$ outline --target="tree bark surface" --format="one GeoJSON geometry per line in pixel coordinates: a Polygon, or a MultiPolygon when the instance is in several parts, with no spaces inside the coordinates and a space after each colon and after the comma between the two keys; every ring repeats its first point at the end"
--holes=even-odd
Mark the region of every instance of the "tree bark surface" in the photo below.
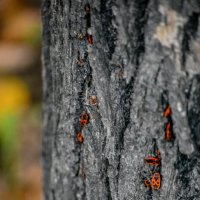
{"type": "Polygon", "coordinates": [[[89,0],[43,0],[42,9],[43,33],[43,77],[44,93],[43,122],[44,132],[42,145],[44,196],[46,200],[140,200],[200,200],[200,52],[200,0],[115,0],[89,0]],[[144,186],[143,182],[146,178],[149,182],[154,172],[161,173],[161,187],[157,191],[144,186]],[[168,119],[162,116],[167,105],[170,105],[172,112],[171,116],[172,138],[167,142],[165,136],[166,126],[168,119]],[[157,167],[151,166],[144,162],[144,158],[148,156],[154,156],[159,148],[161,155],[161,164],[157,167]],[[85,110],[90,117],[89,122],[83,129],[80,124],[80,118],[85,110]],[[84,139],[82,144],[77,141],[77,134],[81,129],[84,139]],[[84,8],[89,2],[91,9],[90,14],[87,14],[84,8]],[[87,30],[92,37],[93,45],[89,44],[87,37],[87,30]],[[97,96],[97,105],[90,100],[93,96],[97,96]]]}

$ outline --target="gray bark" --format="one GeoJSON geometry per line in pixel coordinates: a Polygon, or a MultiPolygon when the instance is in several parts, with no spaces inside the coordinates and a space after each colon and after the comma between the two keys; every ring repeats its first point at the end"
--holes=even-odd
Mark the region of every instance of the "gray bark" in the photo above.
{"type": "Polygon", "coordinates": [[[86,35],[88,23],[84,6],[89,2],[78,0],[43,0],[42,9],[43,33],[43,69],[44,95],[43,118],[44,131],[42,156],[43,160],[43,169],[44,197],[48,200],[61,199],[72,200],[111,200],[132,200],[136,199],[173,200],[180,199],[195,200],[200,199],[200,88],[200,4],[199,0],[109,0],[95,0],[89,1],[91,8],[91,25],[93,40],[93,45],[89,45],[86,35]],[[167,102],[172,108],[173,138],[168,143],[165,138],[165,126],[168,120],[162,116],[167,102]],[[156,169],[162,175],[160,190],[154,190],[144,187],[143,178],[149,178],[156,169]],[[90,121],[82,131],[84,142],[80,145],[75,136],[81,128],[79,120],[84,110],[90,115],[90,121]],[[155,154],[155,149],[159,149],[161,153],[161,166],[157,168],[150,166],[143,161],[146,156],[155,154]],[[93,95],[97,96],[97,106],[91,105],[88,99],[93,95]],[[84,59],[84,65],[77,64],[76,59],[84,59]]]}

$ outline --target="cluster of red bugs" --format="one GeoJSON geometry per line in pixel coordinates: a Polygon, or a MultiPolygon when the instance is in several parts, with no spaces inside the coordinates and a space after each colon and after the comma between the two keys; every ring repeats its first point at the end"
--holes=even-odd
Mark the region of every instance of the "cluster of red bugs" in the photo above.
{"type": "MultiPolygon", "coordinates": [[[[82,134],[82,131],[83,129],[89,122],[90,117],[89,116],[87,112],[85,111],[84,111],[81,116],[80,120],[79,120],[81,127],[80,131],[78,131],[76,136],[77,140],[80,144],[82,144],[84,140],[84,138],[82,134]]],[[[81,169],[82,167],[81,174],[82,178],[85,179],[86,177],[84,163],[83,157],[82,159],[81,157],[82,161],[82,165],[81,169]]]]}
{"type": "Polygon", "coordinates": [[[164,117],[167,118],[167,122],[165,126],[165,140],[169,142],[170,140],[171,142],[173,134],[172,131],[172,122],[171,113],[172,113],[171,109],[169,105],[167,105],[164,112],[164,117]]]}
{"type": "MultiPolygon", "coordinates": [[[[79,39],[84,39],[86,35],[87,37],[87,40],[90,45],[93,45],[93,40],[91,28],[91,9],[90,4],[86,4],[84,8],[85,10],[86,25],[87,29],[87,35],[79,34],[77,35],[79,39]]],[[[77,141],[81,144],[83,143],[84,139],[82,132],[83,128],[89,123],[90,117],[86,111],[84,111],[81,116],[79,122],[81,126],[80,130],[77,132],[76,137],[77,141]]],[[[85,59],[81,58],[80,56],[80,52],[78,52],[78,57],[76,61],[76,64],[82,67],[83,67],[85,63],[85,59]]],[[[97,97],[94,95],[92,95],[89,100],[89,103],[94,106],[97,106],[97,97]]],[[[82,159],[82,169],[81,174],[84,180],[86,177],[84,163],[83,157],[82,159]]]]}
{"type": "MultiPolygon", "coordinates": [[[[155,156],[147,156],[144,160],[147,164],[154,167],[155,169],[153,170],[157,169],[155,173],[154,171],[152,174],[151,179],[146,179],[144,180],[144,184],[147,188],[155,190],[158,190],[161,186],[161,176],[159,170],[160,172],[161,160],[160,152],[161,151],[157,150],[157,155],[155,156]]],[[[164,111],[163,117],[167,118],[167,122],[165,126],[165,139],[167,142],[171,141],[173,136],[172,127],[172,116],[171,118],[172,113],[171,109],[169,105],[167,105],[164,111]]]]}
{"type": "Polygon", "coordinates": [[[150,179],[145,179],[144,181],[144,185],[148,188],[154,190],[158,190],[161,186],[161,176],[159,170],[160,172],[161,159],[160,154],[160,150],[157,150],[157,155],[155,156],[148,156],[144,159],[145,163],[147,163],[149,165],[154,167],[154,172],[152,174],[150,179]]]}
{"type": "Polygon", "coordinates": [[[82,130],[89,122],[89,116],[87,112],[85,111],[84,110],[83,114],[82,114],[80,119],[81,129],[77,134],[77,140],[79,143],[83,143],[84,139],[82,134],[82,130]]]}
{"type": "MultiPolygon", "coordinates": [[[[87,30],[87,39],[89,43],[90,44],[92,45],[93,44],[93,40],[91,30],[91,9],[90,4],[86,3],[88,4],[85,4],[84,11],[85,9],[86,14],[85,14],[87,30]]],[[[81,126],[81,130],[77,133],[77,139],[79,143],[83,143],[84,139],[82,134],[82,130],[89,122],[89,116],[87,112],[85,110],[81,116],[80,122],[81,126]]],[[[78,58],[76,62],[79,66],[83,66],[84,64],[84,60],[82,59],[78,56],[78,58]]],[[[90,98],[91,104],[96,105],[96,97],[92,96],[91,100],[90,98]]]]}
{"type": "Polygon", "coordinates": [[[85,14],[87,29],[87,39],[90,45],[94,44],[93,43],[93,39],[91,31],[91,9],[90,4],[86,4],[85,7],[86,16],[85,14]]]}

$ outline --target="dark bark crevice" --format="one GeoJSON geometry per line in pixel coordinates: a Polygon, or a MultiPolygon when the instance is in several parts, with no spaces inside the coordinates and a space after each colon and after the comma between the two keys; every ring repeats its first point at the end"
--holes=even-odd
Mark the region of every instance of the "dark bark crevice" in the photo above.
{"type": "MultiPolygon", "coordinates": [[[[135,63],[137,67],[140,63],[140,54],[143,54],[145,51],[145,28],[147,24],[148,14],[147,10],[149,2],[149,0],[143,0],[136,2],[135,3],[135,8],[137,12],[135,14],[135,18],[134,29],[136,30],[135,33],[136,45],[133,47],[135,56],[133,57],[136,59],[134,63],[135,63]]],[[[137,69],[136,70],[137,72],[137,69]]]]}
{"type": "Polygon", "coordinates": [[[112,198],[110,186],[110,182],[108,174],[109,163],[108,159],[105,159],[105,161],[103,161],[103,165],[102,172],[103,172],[101,176],[101,177],[104,181],[105,186],[106,190],[106,191],[107,195],[106,193],[107,200],[112,200],[112,198]]]}
{"type": "Polygon", "coordinates": [[[113,1],[111,0],[102,0],[100,4],[100,8],[101,22],[103,31],[103,35],[102,36],[105,40],[108,46],[109,50],[108,55],[109,53],[109,59],[111,59],[113,54],[115,50],[115,42],[117,38],[116,37],[117,35],[116,30],[113,26],[112,22],[113,18],[113,14],[112,9],[113,1]]]}
{"type": "Polygon", "coordinates": [[[183,32],[184,32],[182,42],[182,63],[184,67],[185,65],[186,59],[187,59],[186,57],[187,55],[190,51],[190,45],[191,39],[195,39],[198,28],[199,22],[199,18],[200,14],[195,12],[193,12],[191,16],[189,18],[187,22],[184,27],[183,32]]]}
{"type": "Polygon", "coordinates": [[[188,104],[187,110],[188,122],[191,130],[192,136],[192,137],[199,151],[200,149],[200,116],[200,93],[199,95],[200,87],[200,75],[196,75],[193,79],[191,85],[190,89],[189,87],[188,104]]]}
{"type": "Polygon", "coordinates": [[[199,165],[198,160],[196,157],[188,157],[187,155],[181,154],[178,150],[177,159],[177,160],[174,166],[178,173],[175,180],[178,186],[177,190],[181,188],[183,189],[183,194],[180,195],[178,192],[176,195],[176,199],[197,199],[194,197],[198,197],[199,193],[199,190],[195,188],[191,188],[191,177],[193,177],[194,179],[193,171],[195,167],[199,165]],[[186,196],[187,197],[180,197],[182,196],[186,196]],[[188,191],[190,190],[191,192],[188,191]],[[192,193],[192,197],[191,195],[192,193]]]}
{"type": "Polygon", "coordinates": [[[135,37],[136,41],[133,43],[131,43],[132,49],[133,59],[132,61],[135,66],[135,70],[128,84],[127,85],[126,80],[121,81],[121,88],[120,88],[123,92],[121,95],[120,105],[122,106],[122,114],[124,122],[124,124],[120,131],[118,133],[118,138],[116,142],[116,150],[118,153],[118,162],[117,160],[118,165],[117,168],[118,174],[116,178],[117,180],[117,189],[119,186],[119,178],[121,163],[121,157],[122,153],[121,152],[124,148],[124,135],[127,128],[130,122],[130,114],[132,105],[132,101],[131,97],[134,92],[134,87],[135,79],[136,79],[139,68],[141,58],[145,51],[145,41],[144,36],[148,13],[147,15],[147,11],[146,13],[149,1],[148,0],[144,0],[144,1],[136,3],[135,1],[135,20],[133,28],[138,31],[135,31],[135,37]]]}
{"type": "Polygon", "coordinates": [[[157,87],[158,78],[160,73],[162,69],[162,61],[161,59],[161,64],[159,66],[157,71],[155,75],[154,82],[157,87]]]}

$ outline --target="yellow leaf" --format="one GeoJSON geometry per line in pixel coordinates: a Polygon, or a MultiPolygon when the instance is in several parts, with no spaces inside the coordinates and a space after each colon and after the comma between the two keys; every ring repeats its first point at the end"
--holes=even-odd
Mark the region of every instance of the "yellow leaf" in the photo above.
{"type": "Polygon", "coordinates": [[[3,77],[5,78],[0,78],[0,117],[8,113],[19,114],[23,111],[29,106],[30,102],[30,94],[26,85],[23,81],[16,77],[3,77]]]}

